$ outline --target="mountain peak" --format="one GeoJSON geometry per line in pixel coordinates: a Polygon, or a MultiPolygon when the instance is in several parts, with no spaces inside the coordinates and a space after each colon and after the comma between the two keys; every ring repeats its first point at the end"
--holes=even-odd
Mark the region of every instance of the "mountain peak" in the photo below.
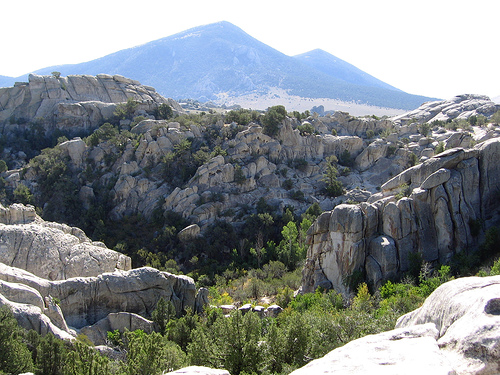
{"type": "Polygon", "coordinates": [[[282,91],[292,96],[304,98],[325,98],[380,107],[404,109],[413,109],[431,98],[409,95],[375,78],[321,49],[316,49],[302,55],[290,57],[257,40],[232,23],[223,20],[215,23],[198,26],[173,35],[131,48],[119,51],[92,61],[79,64],[50,67],[34,72],[48,75],[54,71],[59,71],[63,76],[79,74],[95,75],[103,73],[111,75],[122,75],[156,88],[158,92],[165,96],[178,99],[217,100],[221,97],[235,98],[250,95],[264,96],[271,92],[282,91]]]}

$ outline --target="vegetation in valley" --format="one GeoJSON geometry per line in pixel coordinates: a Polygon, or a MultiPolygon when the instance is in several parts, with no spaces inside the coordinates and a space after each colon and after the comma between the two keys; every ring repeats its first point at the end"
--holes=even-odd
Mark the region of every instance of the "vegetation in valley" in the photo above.
{"type": "MultiPolygon", "coordinates": [[[[81,336],[73,343],[61,341],[50,334],[41,336],[34,332],[21,329],[7,307],[0,307],[0,373],[15,374],[24,371],[32,371],[36,374],[159,374],[163,371],[170,371],[189,365],[199,365],[227,369],[232,374],[286,374],[303,365],[356,338],[392,329],[398,317],[420,306],[426,297],[441,284],[453,278],[451,266],[441,266],[437,271],[431,271],[430,266],[415,259],[414,267],[401,282],[388,281],[376,290],[372,290],[364,283],[359,284],[356,293],[349,298],[332,291],[323,291],[319,289],[314,293],[294,296],[291,288],[280,281],[276,298],[284,309],[277,317],[261,317],[255,312],[234,311],[228,316],[224,316],[219,308],[210,307],[199,315],[186,310],[182,316],[176,316],[172,304],[161,299],[152,315],[158,331],[150,334],[140,331],[108,332],[108,345],[115,349],[113,356],[109,358],[95,350],[85,336],[81,336]],[[419,269],[417,277],[412,273],[419,269]]],[[[265,284],[269,285],[278,280],[285,280],[286,273],[282,265],[272,264],[262,271],[266,273],[265,284]]],[[[232,303],[232,297],[225,291],[224,286],[215,286],[211,291],[212,303],[232,303]]],[[[500,274],[500,260],[496,260],[490,268],[480,269],[479,276],[500,274]]],[[[249,295],[247,300],[255,304],[257,300],[249,295]]],[[[248,275],[238,277],[248,280],[248,275]]]]}

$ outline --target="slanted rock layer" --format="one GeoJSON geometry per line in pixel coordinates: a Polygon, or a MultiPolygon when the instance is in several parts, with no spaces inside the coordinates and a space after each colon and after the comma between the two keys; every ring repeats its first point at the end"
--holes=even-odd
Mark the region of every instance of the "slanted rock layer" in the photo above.
{"type": "Polygon", "coordinates": [[[186,276],[177,276],[151,268],[130,269],[131,262],[129,257],[106,248],[103,244],[93,243],[79,230],[61,224],[45,222],[36,215],[33,208],[20,205],[13,205],[7,208],[1,207],[3,221],[11,224],[0,224],[0,304],[10,306],[21,325],[28,329],[34,329],[43,334],[50,332],[60,338],[71,339],[76,335],[75,329],[86,333],[102,345],[107,327],[119,329],[139,327],[151,330],[152,325],[139,316],[150,316],[160,298],[172,301],[178,314],[187,309],[201,309],[207,298],[199,297],[197,307],[195,303],[196,291],[193,280],[186,276]]]}

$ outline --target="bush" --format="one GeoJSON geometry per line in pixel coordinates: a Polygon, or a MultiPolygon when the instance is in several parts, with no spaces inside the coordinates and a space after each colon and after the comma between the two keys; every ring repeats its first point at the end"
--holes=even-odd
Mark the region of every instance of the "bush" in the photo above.
{"type": "Polygon", "coordinates": [[[162,119],[167,120],[173,117],[173,111],[169,104],[163,103],[156,109],[155,117],[158,119],[162,119]]]}
{"type": "Polygon", "coordinates": [[[24,205],[33,204],[33,195],[29,188],[25,186],[25,185],[21,183],[16,188],[13,193],[14,199],[17,202],[24,204],[24,205]]]}
{"type": "Polygon", "coordinates": [[[313,126],[308,122],[304,122],[306,123],[297,126],[297,128],[299,131],[301,136],[311,135],[315,133],[315,130],[313,126]]]}
{"type": "Polygon", "coordinates": [[[30,352],[27,347],[23,342],[22,333],[15,318],[10,310],[7,306],[0,306],[0,373],[3,372],[10,374],[17,374],[34,370],[33,369],[33,364],[30,352]]]}
{"type": "Polygon", "coordinates": [[[325,188],[325,192],[328,196],[335,197],[339,196],[343,194],[343,187],[341,182],[337,180],[338,171],[336,167],[336,157],[328,157],[327,160],[326,170],[323,176],[323,180],[326,184],[325,188]]]}
{"type": "Polygon", "coordinates": [[[266,114],[262,116],[261,121],[263,125],[263,132],[270,136],[276,136],[279,130],[279,126],[284,119],[286,118],[287,114],[285,107],[280,105],[268,108],[266,114]]]}
{"type": "Polygon", "coordinates": [[[241,167],[238,163],[234,168],[234,182],[240,185],[241,185],[246,181],[246,177],[243,172],[241,167]]]}
{"type": "Polygon", "coordinates": [[[424,123],[418,126],[418,130],[421,135],[425,137],[429,134],[431,127],[432,126],[428,123],[424,123]]]}
{"type": "Polygon", "coordinates": [[[441,141],[435,149],[435,155],[439,154],[445,151],[445,146],[444,142],[441,141]]]}

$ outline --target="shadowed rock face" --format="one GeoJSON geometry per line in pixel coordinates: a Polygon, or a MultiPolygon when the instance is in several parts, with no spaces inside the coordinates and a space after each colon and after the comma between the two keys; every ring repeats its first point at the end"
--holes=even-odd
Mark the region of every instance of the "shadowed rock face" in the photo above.
{"type": "Polygon", "coordinates": [[[483,222],[486,228],[498,222],[497,191],[500,186],[500,167],[497,161],[500,154],[500,141],[494,139],[485,142],[473,149],[457,149],[449,150],[401,173],[382,185],[382,192],[371,196],[366,203],[355,205],[339,205],[332,211],[323,213],[308,231],[309,246],[302,287],[303,292],[310,292],[327,279],[333,284],[333,288],[344,293],[350,292],[344,282],[345,277],[358,270],[365,270],[369,282],[376,286],[385,280],[396,277],[409,269],[411,253],[420,253],[426,262],[448,263],[453,255],[478,244],[479,238],[471,230],[471,223],[483,222]],[[398,199],[403,186],[407,186],[408,196],[398,199]]]}

